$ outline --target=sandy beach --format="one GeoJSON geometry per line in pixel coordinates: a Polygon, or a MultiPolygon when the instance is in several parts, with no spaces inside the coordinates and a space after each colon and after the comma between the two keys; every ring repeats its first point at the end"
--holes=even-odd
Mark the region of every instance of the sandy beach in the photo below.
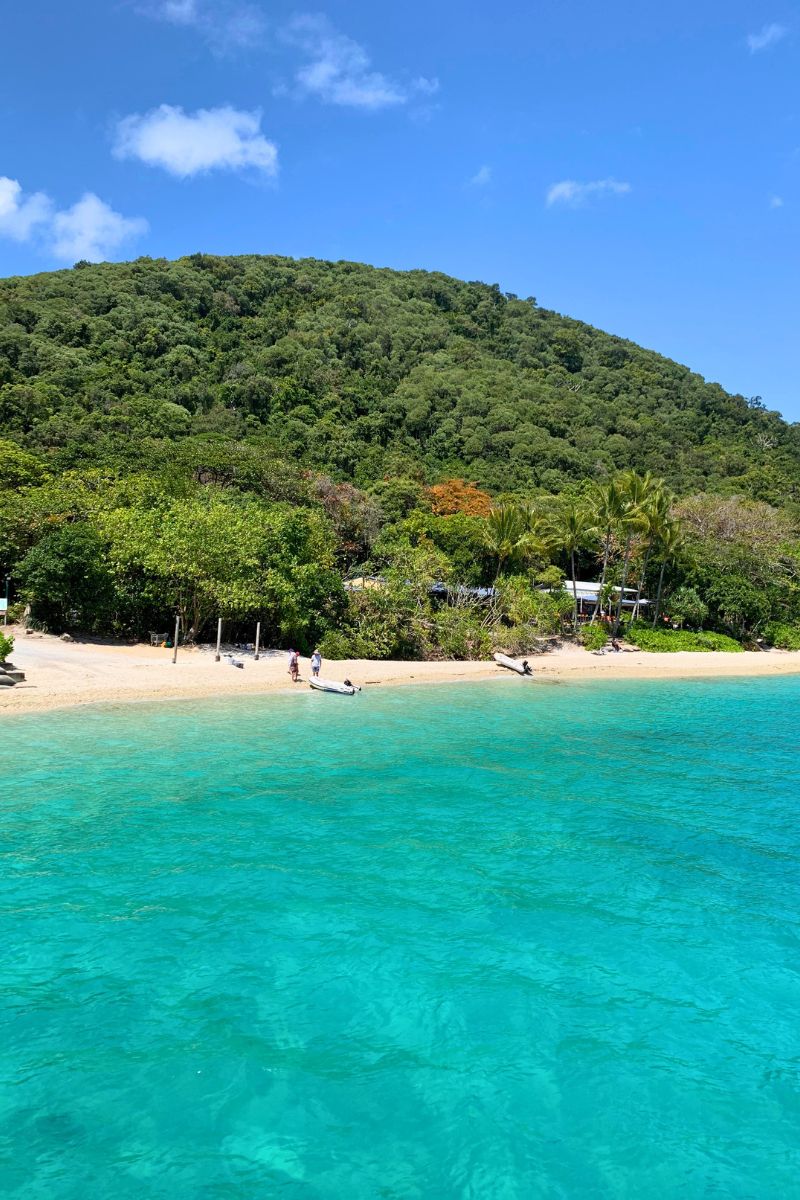
{"type": "MultiPolygon", "coordinates": [[[[170,700],[273,693],[306,687],[310,672],[308,660],[301,660],[301,683],[293,686],[288,677],[285,651],[265,651],[257,663],[251,654],[235,656],[244,662],[243,670],[235,668],[224,658],[217,664],[212,648],[179,649],[177,664],[172,663],[172,651],[140,644],[130,645],[83,641],[64,642],[55,637],[12,630],[16,638],[12,662],[26,673],[26,681],[12,688],[0,688],[0,715],[105,703],[170,700]]],[[[649,654],[631,650],[597,655],[571,645],[531,658],[535,674],[548,679],[625,678],[649,679],[690,677],[757,676],[800,673],[800,652],[691,653],[649,654]]],[[[325,662],[322,677],[340,680],[348,678],[364,687],[463,682],[500,678],[519,686],[520,679],[491,662],[423,662],[351,660],[325,662]]]]}

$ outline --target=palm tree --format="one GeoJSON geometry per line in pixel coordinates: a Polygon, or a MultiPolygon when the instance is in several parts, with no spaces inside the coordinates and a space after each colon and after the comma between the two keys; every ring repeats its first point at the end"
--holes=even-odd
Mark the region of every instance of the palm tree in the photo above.
{"type": "Polygon", "coordinates": [[[614,532],[623,512],[623,499],[617,482],[613,480],[606,484],[597,486],[590,496],[590,503],[597,528],[602,531],[603,545],[603,563],[597,600],[589,623],[594,623],[598,616],[602,601],[603,590],[605,586],[614,532]]]}
{"type": "Polygon", "coordinates": [[[648,540],[636,588],[636,599],[633,612],[633,620],[638,616],[641,597],[645,584],[647,570],[654,547],[662,532],[669,523],[671,509],[676,497],[664,489],[662,481],[656,481],[654,485],[654,490],[642,507],[642,530],[648,540]]]}
{"type": "Polygon", "coordinates": [[[587,547],[596,535],[596,529],[591,512],[586,507],[574,502],[556,514],[549,529],[553,543],[569,555],[571,572],[573,599],[573,628],[576,636],[578,631],[578,605],[576,571],[576,555],[578,551],[587,547]]]}
{"type": "Polygon", "coordinates": [[[656,628],[660,612],[664,575],[667,563],[675,561],[680,555],[685,545],[684,534],[678,521],[668,520],[660,530],[655,549],[657,560],[661,562],[652,626],[656,628]]]}
{"type": "Polygon", "coordinates": [[[621,621],[621,614],[630,563],[633,535],[644,527],[643,511],[660,485],[648,471],[642,476],[632,470],[624,473],[620,478],[620,489],[623,501],[623,510],[619,523],[625,534],[625,541],[623,555],[622,575],[614,622],[614,633],[618,633],[621,621]]]}
{"type": "Polygon", "coordinates": [[[485,536],[486,545],[498,560],[495,578],[496,583],[504,565],[517,554],[525,543],[526,533],[525,520],[521,511],[516,505],[504,504],[491,509],[486,519],[485,536]]]}

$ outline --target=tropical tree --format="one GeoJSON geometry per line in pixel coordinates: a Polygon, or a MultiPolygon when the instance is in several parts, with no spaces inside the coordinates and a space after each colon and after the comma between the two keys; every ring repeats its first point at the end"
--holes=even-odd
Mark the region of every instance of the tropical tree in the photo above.
{"type": "Polygon", "coordinates": [[[485,517],[490,513],[492,506],[492,497],[486,492],[481,490],[471,483],[466,483],[460,479],[450,479],[428,488],[428,496],[433,513],[438,516],[451,515],[457,513],[485,517]]]}
{"type": "Polygon", "coordinates": [[[573,629],[576,635],[578,630],[578,603],[576,573],[576,556],[579,551],[588,548],[596,539],[597,533],[592,514],[584,505],[573,502],[555,514],[550,527],[550,532],[554,545],[569,555],[573,597],[573,629]]]}
{"type": "Polygon", "coordinates": [[[80,521],[57,526],[46,533],[18,564],[15,575],[20,596],[30,606],[33,618],[56,632],[74,624],[84,629],[93,628],[112,607],[113,583],[106,559],[106,547],[94,528],[86,522],[80,521]]]}
{"type": "Polygon", "coordinates": [[[685,541],[683,531],[679,522],[674,520],[666,520],[659,531],[654,550],[656,561],[660,562],[660,569],[652,625],[656,628],[660,613],[664,577],[666,566],[678,559],[685,548],[685,541]]]}
{"type": "Polygon", "coordinates": [[[624,507],[622,494],[617,481],[612,480],[605,484],[597,485],[589,497],[589,502],[594,519],[594,524],[602,534],[603,558],[600,583],[597,600],[593,610],[590,624],[595,622],[601,608],[615,530],[623,514],[624,507]]]}
{"type": "Polygon", "coordinates": [[[525,545],[528,535],[522,511],[518,506],[511,504],[503,504],[492,509],[486,518],[485,533],[486,545],[496,560],[495,583],[499,577],[504,566],[518,555],[525,545]]]}
{"type": "Polygon", "coordinates": [[[636,597],[633,613],[633,620],[638,617],[642,593],[650,560],[657,542],[670,523],[670,514],[675,498],[659,481],[654,486],[652,493],[643,504],[641,512],[641,524],[642,532],[646,539],[646,544],[636,588],[636,597]]]}
{"type": "Polygon", "coordinates": [[[642,530],[644,526],[643,511],[655,492],[660,487],[649,471],[640,476],[636,471],[627,471],[620,478],[620,490],[622,498],[622,512],[620,518],[620,526],[625,537],[620,587],[615,614],[614,627],[615,632],[619,631],[622,610],[632,552],[634,535],[642,530]]]}
{"type": "Polygon", "coordinates": [[[708,617],[708,607],[694,588],[685,585],[678,588],[670,597],[669,604],[671,621],[698,631],[708,617]]]}
{"type": "Polygon", "coordinates": [[[251,498],[233,498],[213,492],[197,498],[171,500],[160,507],[119,508],[100,517],[100,527],[109,544],[108,559],[121,593],[141,592],[155,608],[177,610],[188,640],[195,639],[212,616],[239,617],[260,612],[283,637],[293,637],[297,643],[315,636],[317,624],[344,599],[339,575],[332,571],[333,555],[330,528],[324,517],[315,511],[263,504],[251,498]]]}

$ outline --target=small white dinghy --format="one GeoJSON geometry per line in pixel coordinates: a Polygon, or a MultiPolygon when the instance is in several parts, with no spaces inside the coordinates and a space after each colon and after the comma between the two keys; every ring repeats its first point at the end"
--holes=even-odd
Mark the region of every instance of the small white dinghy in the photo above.
{"type": "Polygon", "coordinates": [[[533,678],[532,670],[527,663],[510,657],[501,653],[497,652],[493,654],[494,661],[500,666],[513,671],[523,677],[528,678],[533,678]]]}
{"type": "Polygon", "coordinates": [[[353,695],[361,689],[348,681],[343,683],[341,682],[324,680],[320,678],[311,678],[308,683],[312,689],[331,693],[346,695],[353,695]]]}

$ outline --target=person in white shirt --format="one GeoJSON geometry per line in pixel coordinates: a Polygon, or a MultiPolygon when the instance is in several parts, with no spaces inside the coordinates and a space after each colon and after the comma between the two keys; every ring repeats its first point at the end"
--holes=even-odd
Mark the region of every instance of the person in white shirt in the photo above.
{"type": "Polygon", "coordinates": [[[322,659],[319,650],[315,649],[311,657],[311,663],[312,675],[315,677],[319,677],[322,659]]]}

